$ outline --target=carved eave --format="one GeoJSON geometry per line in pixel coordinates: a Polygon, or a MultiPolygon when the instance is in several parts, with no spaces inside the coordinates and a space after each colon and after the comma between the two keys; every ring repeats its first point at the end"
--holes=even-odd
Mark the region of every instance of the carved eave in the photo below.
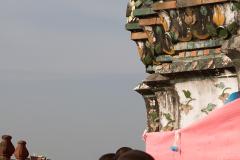
{"type": "Polygon", "coordinates": [[[164,2],[160,3],[162,2],[157,2],[153,4],[152,5],[153,10],[157,11],[158,10],[163,10],[172,9],[183,8],[197,6],[202,5],[206,5],[216,3],[218,3],[238,1],[239,0],[179,0],[175,1],[177,0],[173,0],[171,1],[164,2]]]}
{"type": "Polygon", "coordinates": [[[228,68],[233,67],[233,64],[231,60],[228,56],[224,55],[219,55],[217,56],[206,56],[198,58],[187,58],[177,59],[175,60],[171,63],[164,63],[160,65],[149,66],[147,69],[147,72],[153,72],[161,74],[168,74],[184,72],[198,71],[209,70],[217,69],[228,68]]]}
{"type": "Polygon", "coordinates": [[[161,87],[166,86],[168,86],[170,84],[170,80],[169,78],[164,76],[160,74],[156,74],[158,73],[154,74],[151,74],[142,82],[153,88],[155,86],[161,87]]]}
{"type": "Polygon", "coordinates": [[[154,92],[152,90],[152,88],[151,88],[147,85],[145,83],[141,83],[137,85],[134,89],[134,91],[135,91],[144,96],[147,96],[154,95],[154,92]]]}
{"type": "Polygon", "coordinates": [[[131,32],[131,40],[136,42],[139,55],[141,60],[146,67],[146,71],[149,73],[157,73],[164,74],[193,71],[219,69],[224,68],[233,67],[232,62],[225,56],[226,52],[221,51],[221,47],[224,42],[232,37],[236,36],[240,27],[240,4],[239,0],[181,0],[161,1],[151,0],[147,1],[139,0],[130,0],[128,11],[131,11],[128,17],[128,22],[125,28],[131,32]]]}

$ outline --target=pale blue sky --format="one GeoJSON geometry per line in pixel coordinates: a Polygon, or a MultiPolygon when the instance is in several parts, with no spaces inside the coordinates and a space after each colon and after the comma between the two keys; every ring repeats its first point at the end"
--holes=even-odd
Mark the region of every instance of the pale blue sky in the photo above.
{"type": "Polygon", "coordinates": [[[30,153],[45,154],[56,160],[76,159],[93,160],[107,152],[111,152],[124,145],[144,150],[144,144],[140,139],[145,126],[145,110],[143,98],[132,90],[145,76],[144,67],[138,59],[134,42],[130,42],[129,33],[124,29],[125,21],[125,12],[127,1],[115,1],[107,0],[103,1],[61,0],[1,0],[0,5],[0,122],[0,134],[12,134],[15,145],[17,140],[22,139],[27,140],[30,153]]]}

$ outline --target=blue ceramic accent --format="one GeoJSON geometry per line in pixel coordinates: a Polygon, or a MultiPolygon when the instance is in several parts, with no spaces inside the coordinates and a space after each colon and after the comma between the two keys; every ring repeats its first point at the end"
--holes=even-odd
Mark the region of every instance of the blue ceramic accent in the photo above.
{"type": "Polygon", "coordinates": [[[229,95],[229,96],[225,102],[225,104],[226,104],[235,100],[239,98],[240,98],[240,91],[236,92],[235,92],[229,95]]]}
{"type": "Polygon", "coordinates": [[[178,151],[178,147],[176,146],[172,146],[170,147],[171,151],[176,152],[178,151]]]}

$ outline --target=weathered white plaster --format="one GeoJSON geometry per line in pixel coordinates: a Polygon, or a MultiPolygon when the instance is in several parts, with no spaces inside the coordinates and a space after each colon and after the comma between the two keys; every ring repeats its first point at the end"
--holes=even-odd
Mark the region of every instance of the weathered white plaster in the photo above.
{"type": "Polygon", "coordinates": [[[226,3],[225,5],[224,3],[225,18],[226,16],[225,24],[228,25],[234,22],[235,20],[235,16],[237,12],[235,11],[233,11],[233,3],[226,3]]]}
{"type": "Polygon", "coordinates": [[[207,79],[201,78],[189,80],[184,82],[180,82],[175,84],[175,87],[179,95],[181,104],[186,104],[188,100],[185,96],[183,92],[183,90],[187,90],[191,92],[191,97],[196,100],[191,101],[189,105],[193,106],[192,107],[192,111],[191,109],[188,114],[181,112],[180,128],[185,127],[202,118],[208,115],[200,110],[206,107],[211,103],[216,105],[216,108],[220,107],[224,105],[223,101],[220,98],[224,88],[231,88],[224,91],[226,92],[225,96],[232,93],[237,91],[238,89],[237,77],[226,78],[222,78],[212,77],[214,78],[209,78],[207,79]],[[221,88],[216,87],[216,85],[221,83],[225,85],[225,87],[221,89],[221,88]]]}

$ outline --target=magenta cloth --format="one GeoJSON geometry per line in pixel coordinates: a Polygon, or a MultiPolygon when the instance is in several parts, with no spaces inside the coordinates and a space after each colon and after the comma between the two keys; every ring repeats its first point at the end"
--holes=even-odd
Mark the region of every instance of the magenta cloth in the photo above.
{"type": "Polygon", "coordinates": [[[206,117],[188,127],[179,130],[180,137],[178,142],[179,152],[174,152],[169,149],[173,145],[175,137],[175,132],[164,132],[146,133],[146,152],[150,154],[157,160],[240,160],[240,99],[238,99],[212,112],[206,117]]]}

